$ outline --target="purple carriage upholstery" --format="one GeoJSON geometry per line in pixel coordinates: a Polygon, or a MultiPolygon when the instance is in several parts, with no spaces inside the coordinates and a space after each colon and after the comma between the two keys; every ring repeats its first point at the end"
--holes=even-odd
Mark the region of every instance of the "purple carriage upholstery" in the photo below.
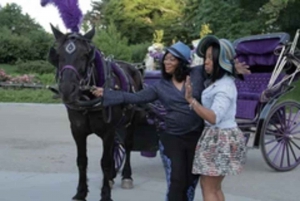
{"type": "Polygon", "coordinates": [[[236,84],[238,92],[237,110],[236,117],[243,119],[254,119],[257,113],[258,106],[260,105],[260,99],[262,92],[266,89],[277,61],[278,57],[274,54],[274,50],[279,46],[288,42],[289,40],[289,35],[286,33],[275,33],[271,34],[256,35],[242,38],[237,40],[233,42],[239,61],[243,61],[247,63],[250,67],[252,74],[248,75],[244,75],[244,80],[236,80],[236,84]]]}
{"type": "Polygon", "coordinates": [[[254,119],[256,114],[256,110],[259,103],[260,97],[263,91],[266,89],[271,76],[271,73],[252,73],[254,74],[246,75],[244,77],[244,81],[242,80],[236,80],[236,86],[238,91],[237,110],[236,116],[237,118],[246,119],[254,119]]]}
{"type": "Polygon", "coordinates": [[[146,70],[144,76],[144,83],[147,85],[151,85],[155,83],[156,82],[161,79],[161,72],[160,70],[156,70],[152,71],[146,70]]]}

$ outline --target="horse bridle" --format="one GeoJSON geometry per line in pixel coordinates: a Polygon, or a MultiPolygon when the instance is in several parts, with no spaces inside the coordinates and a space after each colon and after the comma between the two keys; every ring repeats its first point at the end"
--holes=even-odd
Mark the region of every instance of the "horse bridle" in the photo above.
{"type": "MultiPolygon", "coordinates": [[[[87,69],[85,76],[81,76],[77,69],[74,66],[70,65],[66,65],[61,68],[61,70],[58,66],[56,76],[56,81],[59,83],[62,77],[62,74],[67,70],[69,70],[73,72],[78,80],[79,84],[79,89],[82,91],[90,91],[93,87],[93,86],[97,84],[94,72],[95,65],[94,64],[95,54],[95,50],[96,48],[92,45],[90,40],[84,38],[80,35],[76,33],[71,33],[73,34],[68,35],[64,42],[56,49],[60,49],[67,41],[68,43],[65,50],[71,55],[76,50],[76,46],[74,42],[76,40],[80,40],[85,41],[87,45],[92,49],[89,50],[93,52],[92,57],[88,61],[86,65],[87,69]]],[[[72,105],[67,105],[68,107],[73,109],[76,110],[84,110],[92,108],[95,108],[100,106],[102,102],[102,98],[100,97],[92,100],[88,100],[84,101],[78,100],[76,106],[72,105]]]]}
{"type": "Polygon", "coordinates": [[[89,50],[93,52],[93,57],[91,58],[89,58],[89,60],[87,64],[87,72],[85,77],[82,77],[78,71],[74,66],[70,65],[63,66],[60,70],[58,67],[57,80],[58,81],[60,81],[63,73],[66,70],[70,70],[74,72],[76,76],[76,77],[79,81],[80,89],[87,90],[91,83],[92,80],[94,85],[95,83],[95,76],[93,72],[94,65],[92,61],[93,61],[95,56],[94,57],[95,51],[95,47],[90,44],[92,42],[84,38],[80,35],[76,33],[71,33],[73,34],[68,35],[66,40],[64,43],[63,42],[59,48],[68,41],[70,41],[67,45],[65,49],[70,55],[76,50],[76,46],[74,42],[72,41],[79,40],[85,41],[88,46],[92,48],[89,50]]]}
{"type": "MultiPolygon", "coordinates": [[[[95,60],[96,49],[91,43],[91,41],[84,38],[80,35],[76,33],[73,33],[66,37],[65,43],[64,41],[59,48],[69,40],[70,40],[69,44],[67,45],[65,50],[70,54],[76,51],[76,46],[73,41],[77,40],[81,40],[86,41],[87,45],[92,48],[89,50],[92,51],[92,56],[87,63],[87,70],[86,76],[82,77],[78,71],[74,66],[70,65],[64,65],[61,69],[57,68],[58,72],[56,74],[56,81],[58,82],[62,79],[62,74],[67,70],[71,70],[76,76],[79,82],[79,89],[82,91],[89,91],[94,88],[92,87],[97,85],[95,76],[94,72],[95,68],[94,60],[95,60]]],[[[73,110],[81,111],[96,110],[102,110],[103,118],[106,123],[110,123],[112,119],[112,107],[104,108],[102,106],[102,97],[98,97],[91,100],[87,97],[80,97],[86,99],[85,101],[77,100],[76,105],[64,104],[69,108],[73,110]]],[[[103,87],[105,88],[110,87],[111,81],[111,72],[110,67],[105,66],[107,79],[105,79],[103,87]]],[[[108,61],[110,64],[111,60],[109,57],[108,61]]],[[[105,63],[104,61],[104,65],[106,65],[105,63]]]]}

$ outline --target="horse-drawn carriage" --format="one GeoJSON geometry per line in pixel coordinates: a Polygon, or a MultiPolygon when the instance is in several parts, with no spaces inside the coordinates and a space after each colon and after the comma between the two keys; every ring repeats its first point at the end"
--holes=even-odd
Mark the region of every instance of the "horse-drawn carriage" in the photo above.
{"type": "MultiPolygon", "coordinates": [[[[298,30],[292,43],[287,33],[279,33],[249,36],[234,41],[237,57],[240,61],[244,61],[250,66],[251,74],[244,76],[243,80],[237,79],[236,84],[238,91],[238,97],[236,118],[239,126],[243,131],[249,148],[260,148],[264,159],[269,166],[278,171],[288,171],[300,165],[300,104],[294,100],[286,100],[282,101],[281,97],[293,89],[292,83],[297,80],[297,75],[300,70],[300,55],[296,47],[297,45],[300,31],[298,30]]],[[[158,149],[158,133],[164,129],[163,117],[165,113],[164,109],[159,102],[155,102],[148,105],[155,115],[148,118],[146,124],[145,122],[139,126],[134,135],[134,142],[133,151],[141,151],[142,156],[151,157],[155,157],[158,149]]],[[[114,157],[116,170],[120,169],[125,159],[125,150],[123,145],[125,133],[118,129],[115,142],[115,152],[114,157]]],[[[144,71],[144,86],[151,85],[162,77],[159,70],[153,71],[144,71]]],[[[55,90],[52,87],[40,85],[18,84],[0,83],[0,87],[49,88],[55,90]]]]}
{"type": "MultiPolygon", "coordinates": [[[[289,42],[290,36],[286,33],[279,33],[249,36],[234,41],[237,57],[240,61],[244,61],[250,66],[251,74],[244,76],[243,80],[237,79],[236,84],[238,91],[238,97],[236,118],[239,126],[245,134],[248,147],[255,148],[261,148],[262,155],[269,166],[278,171],[288,171],[300,165],[300,104],[293,100],[280,100],[283,95],[291,91],[295,87],[291,86],[300,70],[300,55],[296,48],[300,31],[298,30],[293,42],[289,42]]],[[[160,78],[160,71],[145,71],[144,81],[149,84],[160,78]]],[[[163,116],[163,111],[159,104],[153,104],[152,107],[159,114],[163,116]]]]}

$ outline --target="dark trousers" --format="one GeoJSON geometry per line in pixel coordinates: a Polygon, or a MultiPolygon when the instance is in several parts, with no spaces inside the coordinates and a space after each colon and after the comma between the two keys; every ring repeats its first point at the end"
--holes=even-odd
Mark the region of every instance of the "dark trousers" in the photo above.
{"type": "Polygon", "coordinates": [[[164,133],[160,135],[160,151],[166,174],[168,188],[166,201],[194,201],[195,189],[198,182],[199,176],[192,174],[192,168],[195,150],[196,145],[199,138],[202,132],[191,132],[180,136],[164,133]]]}

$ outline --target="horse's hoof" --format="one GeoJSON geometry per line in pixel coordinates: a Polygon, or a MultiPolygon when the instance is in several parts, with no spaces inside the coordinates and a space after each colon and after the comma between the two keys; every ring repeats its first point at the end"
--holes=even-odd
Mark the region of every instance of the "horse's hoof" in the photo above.
{"type": "Polygon", "coordinates": [[[133,180],[131,179],[123,179],[121,184],[121,188],[126,189],[132,189],[134,187],[133,184],[133,180]]]}
{"type": "Polygon", "coordinates": [[[86,201],[84,198],[84,200],[72,199],[72,201],[86,201]]]}
{"type": "Polygon", "coordinates": [[[109,180],[109,185],[111,189],[112,189],[114,185],[114,181],[113,180],[109,180]]]}

